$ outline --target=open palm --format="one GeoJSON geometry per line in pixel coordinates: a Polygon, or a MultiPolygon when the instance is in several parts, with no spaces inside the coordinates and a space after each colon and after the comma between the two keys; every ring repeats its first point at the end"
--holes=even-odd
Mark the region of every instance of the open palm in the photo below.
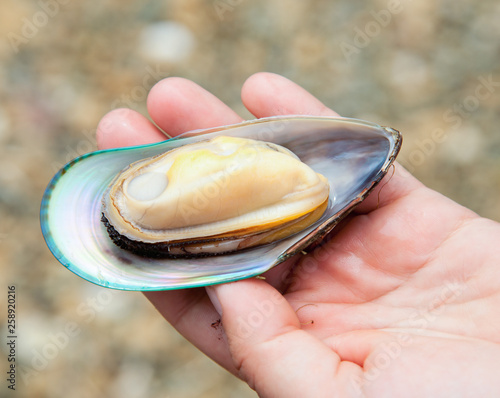
{"type": "MultiPolygon", "coordinates": [[[[268,272],[265,280],[252,279],[206,288],[147,293],[148,297],[166,319],[194,344],[217,362],[249,383],[261,396],[284,397],[467,397],[500,397],[500,277],[500,225],[477,215],[424,186],[396,164],[395,173],[387,177],[323,246],[306,255],[296,257],[268,272]],[[216,321],[222,317],[222,327],[216,321]]],[[[148,110],[155,123],[168,134],[175,135],[190,130],[240,122],[241,118],[215,97],[190,81],[170,77],[157,84],[148,96],[148,110]]],[[[242,90],[243,104],[257,117],[295,114],[336,115],[304,90],[281,76],[261,72],[248,79],[242,90]]],[[[98,144],[102,148],[150,143],[165,139],[164,135],[144,117],[130,110],[116,110],[105,116],[98,127],[98,144]]]]}

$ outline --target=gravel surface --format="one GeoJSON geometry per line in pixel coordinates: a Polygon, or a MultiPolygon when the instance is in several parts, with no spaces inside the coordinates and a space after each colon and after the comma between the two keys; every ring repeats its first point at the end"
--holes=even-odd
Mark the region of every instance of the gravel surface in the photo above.
{"type": "MultiPolygon", "coordinates": [[[[156,81],[168,76],[183,76],[210,90],[247,118],[252,118],[240,102],[239,89],[248,76],[262,70],[280,73],[300,84],[344,116],[362,118],[399,129],[405,136],[399,161],[426,184],[486,217],[500,221],[500,2],[491,0],[472,2],[463,0],[379,1],[338,0],[298,2],[227,0],[177,0],[128,3],[116,0],[85,2],[58,0],[24,1],[1,2],[0,10],[0,256],[2,287],[15,285],[17,305],[17,397],[63,398],[98,397],[253,397],[256,393],[198,352],[157,315],[153,307],[138,293],[114,292],[93,286],[65,270],[48,252],[39,229],[38,215],[41,196],[52,175],[68,160],[96,148],[94,132],[99,119],[112,108],[128,106],[145,114],[146,93],[156,81]]],[[[6,334],[6,315],[2,309],[1,330],[6,334]]],[[[2,359],[2,369],[7,369],[7,359],[2,359]]],[[[8,347],[2,343],[2,351],[8,355],[8,347]]],[[[6,394],[5,380],[0,395],[6,394]]]]}

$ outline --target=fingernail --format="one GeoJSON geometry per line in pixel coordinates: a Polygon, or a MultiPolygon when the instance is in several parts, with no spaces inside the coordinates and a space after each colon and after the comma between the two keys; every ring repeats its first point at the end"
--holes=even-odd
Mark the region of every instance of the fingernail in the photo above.
{"type": "Polygon", "coordinates": [[[211,286],[207,286],[206,289],[206,291],[214,307],[219,314],[221,317],[222,315],[222,308],[219,300],[216,294],[215,289],[215,288],[211,286]]]}

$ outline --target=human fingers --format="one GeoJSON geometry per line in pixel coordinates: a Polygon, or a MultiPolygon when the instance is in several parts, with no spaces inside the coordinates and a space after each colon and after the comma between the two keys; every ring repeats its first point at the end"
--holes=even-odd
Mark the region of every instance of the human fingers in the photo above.
{"type": "Polygon", "coordinates": [[[332,396],[344,391],[346,380],[361,372],[361,368],[351,363],[341,363],[338,355],[319,340],[302,330],[296,314],[284,297],[268,284],[259,280],[244,280],[227,284],[214,286],[207,289],[215,307],[222,315],[222,322],[235,366],[242,378],[262,396],[289,396],[312,397],[332,396]]]}
{"type": "Polygon", "coordinates": [[[215,310],[206,293],[205,288],[195,288],[179,290],[144,292],[145,295],[163,317],[180,333],[188,340],[208,356],[232,373],[236,373],[228,348],[222,328],[220,316],[215,310]]]}
{"type": "Polygon", "coordinates": [[[155,143],[164,140],[168,138],[152,123],[145,117],[137,112],[130,109],[120,108],[107,113],[101,120],[98,125],[96,135],[97,143],[99,149],[108,149],[112,148],[155,143]]]}
{"type": "Polygon", "coordinates": [[[148,111],[154,122],[165,132],[171,136],[175,136],[187,131],[238,123],[242,121],[242,118],[220,100],[212,94],[193,82],[183,78],[174,77],[164,79],[159,82],[153,87],[148,95],[147,104],[148,111]]]}
{"type": "Polygon", "coordinates": [[[150,91],[147,102],[149,112],[153,120],[168,136],[167,136],[150,121],[145,117],[137,112],[130,109],[117,109],[110,112],[103,117],[98,126],[97,133],[97,140],[99,149],[106,149],[127,146],[148,144],[164,140],[171,136],[175,136],[187,131],[237,123],[243,121],[238,115],[216,97],[196,84],[186,79],[180,78],[167,78],[157,83],[150,91]]]}
{"type": "Polygon", "coordinates": [[[247,109],[258,118],[280,115],[290,115],[294,114],[303,115],[328,116],[339,116],[337,113],[327,107],[315,97],[307,91],[295,83],[284,77],[273,73],[261,72],[250,76],[243,85],[241,94],[243,102],[247,109]]]}

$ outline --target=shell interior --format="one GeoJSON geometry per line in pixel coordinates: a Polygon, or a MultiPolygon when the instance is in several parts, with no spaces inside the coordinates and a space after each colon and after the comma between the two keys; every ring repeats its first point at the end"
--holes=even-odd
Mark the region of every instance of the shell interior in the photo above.
{"type": "Polygon", "coordinates": [[[82,156],[69,163],[54,176],[43,197],[40,216],[43,235],[49,248],[57,259],[70,270],[88,281],[106,287],[125,290],[166,290],[202,286],[238,280],[259,275],[321,239],[381,180],[396,157],[401,145],[401,135],[395,130],[355,119],[303,116],[290,116],[260,119],[239,124],[188,133],[157,144],[93,152],[82,156]],[[249,138],[277,143],[289,149],[314,170],[327,178],[330,185],[330,197],[326,211],[318,221],[301,232],[279,241],[226,255],[191,259],[158,259],[139,256],[117,247],[111,240],[101,220],[101,198],[108,185],[122,169],[131,163],[183,145],[207,139],[219,135],[249,138]]]}

